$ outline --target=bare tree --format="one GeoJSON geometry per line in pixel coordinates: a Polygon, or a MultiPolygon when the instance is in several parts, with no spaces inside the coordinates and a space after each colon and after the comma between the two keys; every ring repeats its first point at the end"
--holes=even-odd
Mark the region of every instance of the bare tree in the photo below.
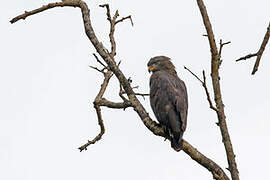
{"type": "MultiPolygon", "coordinates": [[[[94,69],[103,74],[104,78],[99,91],[93,103],[96,111],[98,121],[100,128],[100,132],[94,139],[90,140],[79,148],[80,151],[87,150],[88,146],[95,143],[100,140],[105,132],[102,116],[101,107],[113,108],[120,109],[133,108],[136,112],[146,127],[154,134],[172,140],[166,134],[163,127],[159,124],[152,120],[146,110],[137,97],[140,96],[147,96],[148,94],[135,92],[134,87],[131,86],[130,79],[125,76],[119,66],[121,64],[116,62],[115,57],[117,49],[114,34],[116,25],[126,20],[130,20],[131,24],[133,25],[132,19],[130,15],[125,17],[119,18],[119,13],[117,10],[113,15],[108,4],[99,5],[100,7],[105,8],[108,22],[109,20],[110,30],[109,37],[111,45],[111,50],[106,49],[98,39],[92,26],[90,18],[90,11],[86,3],[81,0],[65,0],[61,2],[51,3],[31,11],[26,11],[22,14],[12,19],[10,22],[14,23],[21,19],[25,19],[29,16],[34,15],[46,10],[58,7],[77,7],[81,9],[82,16],[84,24],[85,32],[87,36],[99,55],[93,54],[96,60],[102,67],[101,69],[91,66],[94,69]],[[116,76],[119,82],[119,95],[123,102],[114,102],[107,99],[104,96],[105,91],[112,76],[116,76]]],[[[199,80],[204,88],[210,108],[216,112],[218,120],[217,126],[218,124],[223,139],[223,143],[226,151],[226,155],[228,163],[228,168],[232,180],[238,180],[239,178],[238,171],[232,144],[226,122],[226,118],[224,110],[224,106],[221,93],[219,69],[221,62],[221,57],[223,46],[231,42],[226,42],[224,43],[220,40],[218,49],[210,21],[207,12],[206,8],[202,0],[197,0],[197,3],[202,16],[203,22],[207,32],[211,53],[211,74],[215,105],[212,101],[206,83],[206,78],[204,70],[203,73],[203,80],[187,68],[186,69],[199,80]]],[[[212,160],[204,155],[184,139],[183,146],[183,151],[189,155],[192,159],[207,169],[212,173],[214,179],[223,180],[228,180],[230,179],[221,167],[212,160]]],[[[258,53],[256,53],[258,64],[269,37],[269,26],[267,32],[261,47],[258,53]]],[[[256,71],[258,67],[256,64],[256,71]]]]}

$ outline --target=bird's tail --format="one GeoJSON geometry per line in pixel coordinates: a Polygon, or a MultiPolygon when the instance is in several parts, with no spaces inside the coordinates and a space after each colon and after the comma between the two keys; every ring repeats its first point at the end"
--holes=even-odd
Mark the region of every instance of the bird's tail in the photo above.
{"type": "Polygon", "coordinates": [[[172,137],[171,144],[171,146],[175,151],[180,152],[178,151],[182,150],[183,142],[183,138],[182,140],[183,133],[180,133],[180,137],[178,136],[180,138],[172,137]]]}

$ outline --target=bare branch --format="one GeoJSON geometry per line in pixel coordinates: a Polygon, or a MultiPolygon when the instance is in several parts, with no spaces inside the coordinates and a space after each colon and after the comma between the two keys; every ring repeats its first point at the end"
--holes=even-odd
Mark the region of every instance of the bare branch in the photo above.
{"type": "Polygon", "coordinates": [[[207,32],[211,53],[211,74],[212,82],[214,93],[214,97],[216,104],[217,110],[217,116],[219,121],[219,125],[226,153],[232,180],[239,180],[239,178],[237,166],[235,159],[235,155],[233,149],[226,122],[226,118],[224,110],[224,105],[222,100],[220,84],[219,69],[219,56],[215,39],[211,24],[208,16],[206,8],[204,4],[203,0],[197,0],[197,3],[201,13],[204,24],[205,27],[207,32]]]}
{"type": "Polygon", "coordinates": [[[107,99],[103,98],[96,103],[100,106],[104,106],[109,108],[120,109],[125,109],[129,107],[132,107],[132,105],[130,101],[127,101],[129,100],[119,103],[121,102],[116,102],[108,101],[107,99]]]}
{"type": "Polygon", "coordinates": [[[120,60],[117,65],[119,67],[121,63],[121,60],[120,60]]]}
{"type": "Polygon", "coordinates": [[[81,150],[80,151],[80,152],[84,150],[87,150],[87,147],[92,144],[94,144],[101,139],[104,133],[105,133],[105,129],[104,124],[102,118],[100,106],[96,105],[93,106],[95,107],[98,119],[98,123],[100,127],[100,132],[94,139],[90,141],[88,139],[88,142],[77,149],[81,150]]]}
{"type": "MultiPolygon", "coordinates": [[[[145,96],[149,96],[151,94],[147,93],[133,93],[137,96],[142,96],[145,101],[145,96]]],[[[118,92],[122,95],[127,93],[122,89],[122,86],[120,86],[120,92],[118,92]]],[[[136,86],[132,87],[132,89],[138,89],[139,87],[140,86],[136,86]]],[[[133,82],[132,81],[130,77],[128,79],[129,83],[133,82]]]]}
{"type": "Polygon", "coordinates": [[[130,19],[132,25],[133,27],[133,22],[130,15],[126,17],[124,17],[119,20],[117,20],[117,19],[119,15],[119,13],[117,9],[112,19],[111,16],[110,8],[108,4],[102,4],[104,5],[100,5],[100,7],[106,7],[107,13],[107,19],[109,20],[110,24],[110,31],[109,36],[111,44],[111,50],[110,55],[114,57],[116,54],[116,44],[114,36],[115,29],[115,25],[120,22],[124,21],[126,19],[130,19]]]}
{"type": "Polygon", "coordinates": [[[184,70],[185,69],[191,73],[197,80],[201,82],[202,86],[204,87],[207,98],[207,99],[209,103],[210,108],[217,112],[218,111],[216,107],[214,107],[212,102],[210,96],[206,83],[205,71],[203,71],[203,81],[194,73],[188,68],[184,66],[184,70]]]}
{"type": "Polygon", "coordinates": [[[97,69],[99,68],[92,66],[88,66],[91,68],[103,74],[104,74],[104,70],[106,69],[102,68],[104,69],[97,69]]]}
{"type": "Polygon", "coordinates": [[[270,21],[269,24],[263,40],[261,45],[257,53],[249,54],[240,58],[236,60],[237,62],[242,60],[246,60],[255,56],[257,56],[256,61],[254,65],[253,70],[251,74],[254,75],[258,69],[262,55],[268,42],[270,35],[270,21]]]}
{"type": "Polygon", "coordinates": [[[111,24],[112,18],[111,20],[111,16],[109,4],[101,4],[103,5],[98,5],[103,8],[105,7],[107,11],[107,19],[111,24]]]}
{"type": "Polygon", "coordinates": [[[130,102],[128,101],[121,103],[117,103],[109,101],[104,98],[103,98],[99,100],[94,102],[94,107],[96,110],[97,115],[98,119],[98,123],[100,127],[100,132],[93,140],[89,141],[85,144],[78,148],[80,151],[87,150],[87,147],[92,144],[94,144],[101,139],[103,135],[105,132],[105,128],[102,117],[101,112],[100,106],[105,106],[111,108],[122,109],[126,110],[125,109],[132,106],[130,102]]]}
{"type": "Polygon", "coordinates": [[[80,151],[87,150],[87,147],[90,145],[95,143],[100,140],[105,132],[105,128],[102,117],[101,112],[100,106],[104,103],[105,100],[102,100],[102,98],[108,85],[109,81],[112,76],[113,75],[111,71],[106,71],[108,72],[104,73],[104,80],[102,84],[98,94],[97,95],[93,104],[94,104],[94,107],[96,110],[97,115],[98,119],[98,123],[100,127],[100,132],[93,140],[89,141],[85,144],[78,148],[80,151]]]}
{"type": "Polygon", "coordinates": [[[109,20],[110,24],[110,31],[109,36],[111,44],[111,50],[110,54],[111,56],[115,56],[116,54],[116,43],[114,37],[115,27],[115,23],[116,19],[119,15],[118,10],[116,11],[114,16],[112,17],[114,18],[111,18],[111,14],[110,9],[108,4],[103,4],[105,5],[100,5],[100,7],[106,7],[107,13],[107,19],[109,20]]]}
{"type": "Polygon", "coordinates": [[[222,62],[221,56],[222,52],[222,50],[223,46],[224,46],[231,43],[230,41],[223,43],[222,40],[221,38],[220,41],[219,46],[220,44],[219,49],[218,55],[219,59],[219,68],[222,62]]]}
{"type": "Polygon", "coordinates": [[[145,101],[145,96],[149,96],[151,94],[145,93],[135,93],[136,96],[142,96],[145,101]]]}
{"type": "Polygon", "coordinates": [[[97,61],[99,63],[105,68],[107,69],[107,67],[103,62],[102,63],[94,52],[93,55],[97,61]]]}
{"type": "Polygon", "coordinates": [[[257,56],[257,53],[253,53],[255,54],[249,54],[236,60],[236,62],[239,61],[243,60],[247,60],[247,59],[252,57],[257,56]]]}
{"type": "Polygon", "coordinates": [[[104,75],[104,80],[102,84],[101,83],[101,87],[99,92],[95,99],[95,103],[99,103],[97,102],[100,101],[102,98],[108,85],[110,79],[113,75],[112,71],[108,70],[110,71],[107,71],[104,75]]]}
{"type": "Polygon", "coordinates": [[[218,112],[217,108],[215,107],[214,106],[211,100],[209,92],[206,84],[206,79],[205,72],[203,69],[203,84],[202,84],[204,88],[206,93],[207,99],[209,103],[210,108],[217,112],[218,112]]]}
{"type": "Polygon", "coordinates": [[[257,54],[258,54],[256,61],[254,65],[253,72],[252,70],[252,75],[254,75],[258,69],[260,62],[260,60],[261,58],[267,43],[268,43],[268,42],[270,35],[270,21],[269,24],[267,28],[267,30],[264,37],[263,41],[257,54]]]}
{"type": "Polygon", "coordinates": [[[210,159],[205,156],[201,153],[195,148],[187,142],[188,141],[183,140],[183,148],[184,152],[185,152],[194,160],[210,171],[212,174],[214,179],[221,180],[229,180],[229,179],[225,172],[214,162],[210,159]]]}
{"type": "Polygon", "coordinates": [[[119,15],[119,13],[117,9],[114,15],[112,20],[113,20],[115,26],[116,22],[115,24],[117,18],[119,15]]]}
{"type": "Polygon", "coordinates": [[[115,24],[122,22],[127,19],[130,19],[131,25],[134,26],[133,21],[131,15],[124,17],[119,20],[116,21],[115,24]]]}
{"type": "Polygon", "coordinates": [[[48,9],[50,9],[56,7],[61,7],[65,6],[78,7],[80,6],[80,1],[73,0],[71,1],[67,1],[61,2],[51,3],[47,5],[45,5],[40,8],[30,11],[24,11],[26,12],[22,14],[18,16],[17,16],[11,20],[10,19],[10,23],[12,23],[12,24],[18,21],[19,20],[23,19],[24,20],[29,16],[39,13],[48,9]]]}
{"type": "Polygon", "coordinates": [[[128,101],[123,95],[125,92],[122,87],[122,84],[120,83],[119,95],[121,99],[125,102],[126,101],[128,101]]]}
{"type": "Polygon", "coordinates": [[[185,66],[184,65],[184,69],[185,69],[190,72],[193,76],[203,84],[204,82],[194,73],[188,68],[185,66]]]}

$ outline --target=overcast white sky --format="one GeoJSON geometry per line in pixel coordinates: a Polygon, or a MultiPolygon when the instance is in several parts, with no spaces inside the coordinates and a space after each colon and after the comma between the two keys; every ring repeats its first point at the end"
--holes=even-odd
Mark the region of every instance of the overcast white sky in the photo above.
{"type": "MultiPolygon", "coordinates": [[[[170,143],[150,133],[132,109],[120,110],[102,109],[106,128],[106,133],[101,141],[89,147],[86,152],[79,152],[77,148],[98,134],[99,128],[92,104],[104,77],[88,67],[89,65],[98,66],[91,54],[95,51],[85,35],[80,10],[72,8],[59,8],[50,10],[28,18],[11,25],[8,20],[23,12],[53,1],[31,0],[2,1],[0,9],[0,50],[0,80],[1,84],[0,93],[0,180],[46,180],[63,179],[68,180],[81,179],[104,180],[108,179],[133,180],[142,179],[146,180],[211,179],[212,175],[183,152],[176,153],[170,147],[170,143]]],[[[134,27],[128,21],[119,25],[116,30],[117,50],[117,60],[122,60],[121,68],[127,77],[132,77],[133,85],[140,85],[139,91],[145,93],[149,91],[149,76],[146,64],[151,57],[158,55],[170,56],[177,69],[179,76],[186,82],[189,96],[189,108],[188,125],[184,138],[223,168],[228,167],[219,129],[215,124],[217,120],[215,113],[209,109],[203,88],[196,79],[183,69],[183,64],[199,74],[205,69],[208,76],[208,84],[212,94],[211,82],[209,77],[210,67],[210,53],[207,39],[203,35],[205,31],[196,1],[163,1],[159,0],[137,1],[93,1],[87,0],[91,13],[91,20],[98,38],[109,48],[108,33],[108,24],[104,9],[97,6],[105,2],[110,3],[112,11],[118,9],[121,16],[132,15],[134,27]]],[[[235,152],[241,179],[249,180],[269,178],[269,139],[270,133],[269,110],[270,104],[269,85],[270,53],[269,43],[266,48],[258,71],[254,77],[250,75],[255,59],[240,63],[234,63],[236,58],[256,51],[259,47],[269,22],[270,13],[268,0],[223,0],[215,1],[205,0],[217,41],[221,38],[232,43],[223,49],[223,63],[220,71],[223,95],[228,125],[235,152]]],[[[118,84],[114,76],[104,97],[118,101],[118,84]]],[[[140,100],[154,119],[148,98],[140,100]]]]}

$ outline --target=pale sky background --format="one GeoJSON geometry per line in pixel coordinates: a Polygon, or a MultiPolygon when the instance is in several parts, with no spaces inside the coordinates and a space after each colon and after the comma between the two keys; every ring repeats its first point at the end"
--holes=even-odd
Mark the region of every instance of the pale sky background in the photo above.
{"type": "MultiPolygon", "coordinates": [[[[181,179],[190,180],[198,179],[205,180],[212,179],[212,175],[183,152],[174,152],[170,147],[170,143],[152,134],[143,124],[136,113],[131,108],[125,111],[102,108],[106,130],[102,140],[89,147],[86,152],[79,152],[77,148],[100,133],[92,103],[103,79],[102,75],[89,68],[89,65],[98,66],[92,55],[95,51],[84,33],[80,9],[76,8],[62,8],[52,9],[11,25],[9,20],[27,10],[31,10],[53,1],[35,0],[10,0],[1,3],[0,12],[0,80],[1,84],[0,95],[0,180],[55,180],[59,179],[70,180],[79,179],[104,180],[108,179],[127,180],[177,180],[181,179]]],[[[112,11],[118,9],[121,16],[132,15],[134,26],[132,28],[129,21],[118,26],[115,35],[117,43],[117,60],[122,60],[121,68],[126,76],[132,78],[134,86],[139,85],[139,92],[145,93],[149,92],[149,76],[146,64],[151,57],[158,55],[170,56],[177,69],[179,76],[186,82],[189,96],[189,108],[188,125],[184,138],[204,154],[224,168],[228,166],[219,128],[215,125],[217,121],[216,114],[209,109],[204,90],[196,79],[183,69],[184,65],[200,75],[203,69],[207,72],[209,89],[213,98],[210,76],[210,53],[207,38],[202,36],[205,32],[200,13],[195,0],[191,1],[163,1],[159,0],[137,1],[93,1],[87,0],[91,13],[91,20],[97,36],[108,49],[109,47],[108,33],[109,27],[104,9],[97,7],[103,3],[110,3],[112,11]]],[[[217,42],[220,38],[233,43],[223,48],[223,63],[220,70],[223,96],[228,125],[240,173],[240,178],[247,180],[269,178],[270,124],[269,118],[270,96],[269,76],[270,62],[270,49],[268,44],[263,55],[259,69],[255,76],[250,75],[256,58],[250,59],[245,62],[235,63],[235,59],[258,50],[270,19],[269,0],[218,0],[205,0],[217,42]]],[[[118,82],[114,76],[105,95],[108,99],[118,101],[118,82]]],[[[153,119],[154,117],[148,99],[139,98],[153,119]]]]}

